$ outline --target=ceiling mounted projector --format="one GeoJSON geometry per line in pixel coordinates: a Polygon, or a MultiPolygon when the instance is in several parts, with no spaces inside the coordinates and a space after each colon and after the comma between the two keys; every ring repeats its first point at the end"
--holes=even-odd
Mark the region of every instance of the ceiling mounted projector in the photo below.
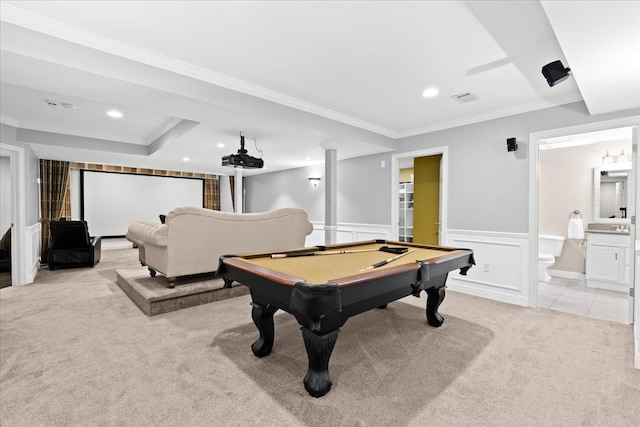
{"type": "Polygon", "coordinates": [[[542,67],[542,73],[550,87],[565,80],[569,77],[570,68],[565,68],[561,61],[559,60],[550,63],[542,67]]]}
{"type": "Polygon", "coordinates": [[[244,136],[242,130],[240,133],[241,142],[241,146],[237,153],[238,154],[233,154],[222,157],[222,166],[237,168],[254,169],[264,168],[264,163],[262,159],[250,156],[245,148],[244,136]]]}

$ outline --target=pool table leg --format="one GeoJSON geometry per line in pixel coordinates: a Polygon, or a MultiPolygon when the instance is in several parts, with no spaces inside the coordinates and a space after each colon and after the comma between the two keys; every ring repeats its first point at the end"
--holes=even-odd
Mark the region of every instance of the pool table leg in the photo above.
{"type": "Polygon", "coordinates": [[[332,385],[328,369],[329,360],[337,340],[339,329],[323,335],[318,335],[312,332],[307,327],[301,327],[302,333],[308,357],[308,370],[305,376],[304,381],[305,388],[311,396],[318,398],[328,393],[332,385]]]}
{"type": "Polygon", "coordinates": [[[267,356],[272,350],[274,339],[274,328],[273,315],[278,309],[273,306],[263,306],[252,302],[252,319],[260,334],[259,339],[252,344],[252,350],[255,356],[260,357],[267,356]]]}
{"type": "Polygon", "coordinates": [[[438,308],[444,299],[445,297],[445,286],[442,286],[438,288],[430,288],[426,290],[427,296],[428,296],[426,306],[426,316],[428,323],[432,326],[437,327],[441,326],[445,319],[437,312],[438,308]]]}

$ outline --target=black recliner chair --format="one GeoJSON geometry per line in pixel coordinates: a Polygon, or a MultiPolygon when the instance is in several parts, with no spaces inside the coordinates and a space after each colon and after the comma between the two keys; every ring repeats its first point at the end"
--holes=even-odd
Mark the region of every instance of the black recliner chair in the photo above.
{"type": "Polygon", "coordinates": [[[101,236],[90,237],[86,221],[51,221],[50,225],[51,239],[51,244],[48,249],[48,263],[50,271],[59,268],[86,267],[93,267],[100,261],[101,251],[101,236]]]}

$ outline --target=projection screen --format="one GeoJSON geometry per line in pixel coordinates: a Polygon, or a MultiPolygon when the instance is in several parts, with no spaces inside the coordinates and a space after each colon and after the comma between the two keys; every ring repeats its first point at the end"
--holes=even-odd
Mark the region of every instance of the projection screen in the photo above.
{"type": "Polygon", "coordinates": [[[129,224],[133,221],[140,220],[159,222],[159,214],[165,214],[176,207],[191,206],[203,207],[204,193],[204,179],[193,178],[170,177],[82,170],[80,175],[81,199],[81,218],[87,222],[90,234],[94,236],[113,237],[125,236],[129,224]]]}

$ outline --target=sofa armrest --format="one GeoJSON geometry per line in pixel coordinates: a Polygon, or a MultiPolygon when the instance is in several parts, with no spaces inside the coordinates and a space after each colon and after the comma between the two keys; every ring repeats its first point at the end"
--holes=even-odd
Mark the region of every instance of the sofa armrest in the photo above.
{"type": "Polygon", "coordinates": [[[127,239],[138,245],[143,244],[149,244],[157,246],[167,246],[168,242],[168,225],[143,221],[136,221],[129,224],[127,235],[126,234],[127,239]]]}
{"type": "Polygon", "coordinates": [[[144,229],[146,232],[142,236],[142,240],[146,246],[148,243],[149,245],[160,246],[164,247],[168,246],[168,236],[169,226],[164,224],[157,227],[144,229]]]}

